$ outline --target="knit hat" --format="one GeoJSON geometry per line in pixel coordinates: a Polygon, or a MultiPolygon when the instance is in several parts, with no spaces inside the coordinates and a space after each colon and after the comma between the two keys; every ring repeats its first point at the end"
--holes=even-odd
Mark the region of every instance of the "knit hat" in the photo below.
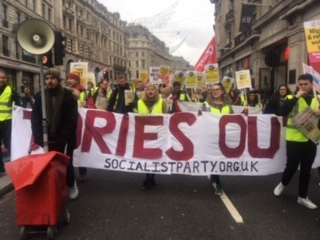
{"type": "Polygon", "coordinates": [[[74,72],[70,72],[69,74],[68,72],[67,78],[74,79],[79,82],[80,82],[80,75],[78,73],[74,72]]]}
{"type": "Polygon", "coordinates": [[[60,83],[61,79],[60,72],[59,73],[58,69],[54,68],[52,68],[48,69],[45,73],[44,71],[44,78],[48,75],[52,75],[56,78],[57,78],[60,83]]]}
{"type": "Polygon", "coordinates": [[[162,88],[161,91],[162,94],[165,95],[166,98],[169,97],[172,92],[172,88],[170,87],[164,87],[166,88],[162,88]]]}

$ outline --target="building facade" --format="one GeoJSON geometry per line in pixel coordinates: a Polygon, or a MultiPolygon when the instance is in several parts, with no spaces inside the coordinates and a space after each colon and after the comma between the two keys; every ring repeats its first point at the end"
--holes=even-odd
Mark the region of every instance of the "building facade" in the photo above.
{"type": "Polygon", "coordinates": [[[7,79],[8,83],[21,93],[26,86],[30,87],[32,94],[40,90],[40,81],[39,76],[40,70],[38,57],[31,54],[21,48],[17,40],[17,31],[20,23],[28,19],[34,18],[44,20],[51,26],[53,30],[60,31],[66,38],[66,55],[64,61],[64,65],[57,67],[61,72],[63,78],[69,71],[71,62],[89,62],[89,71],[96,73],[105,68],[109,69],[109,78],[116,79],[119,74],[126,73],[127,69],[127,60],[124,35],[124,30],[127,22],[120,20],[120,13],[110,13],[107,8],[95,0],[1,0],[1,12],[2,24],[0,24],[1,45],[0,48],[0,67],[6,71],[7,79]]]}
{"type": "Polygon", "coordinates": [[[303,73],[302,63],[308,63],[308,56],[303,23],[307,21],[320,20],[320,1],[312,0],[255,0],[246,2],[255,7],[251,19],[251,28],[247,31],[239,31],[241,21],[241,10],[246,1],[225,0],[210,0],[211,3],[215,4],[215,23],[214,27],[217,45],[218,61],[220,73],[220,77],[226,75],[231,77],[235,77],[235,71],[246,69],[250,69],[252,83],[252,87],[269,88],[274,92],[280,84],[287,84],[294,91],[298,76],[303,73]]]}

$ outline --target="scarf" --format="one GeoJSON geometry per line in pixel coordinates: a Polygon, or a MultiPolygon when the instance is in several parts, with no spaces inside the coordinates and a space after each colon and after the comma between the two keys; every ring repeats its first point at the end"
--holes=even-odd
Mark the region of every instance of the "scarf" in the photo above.
{"type": "Polygon", "coordinates": [[[151,112],[153,107],[156,103],[158,100],[155,96],[152,98],[148,98],[147,96],[147,98],[143,100],[149,110],[151,109],[150,113],[151,112]]]}
{"type": "Polygon", "coordinates": [[[61,112],[61,107],[64,95],[64,88],[60,86],[58,88],[54,89],[47,89],[45,90],[46,110],[48,126],[50,126],[50,133],[55,134],[57,130],[57,127],[59,123],[61,112]]]}

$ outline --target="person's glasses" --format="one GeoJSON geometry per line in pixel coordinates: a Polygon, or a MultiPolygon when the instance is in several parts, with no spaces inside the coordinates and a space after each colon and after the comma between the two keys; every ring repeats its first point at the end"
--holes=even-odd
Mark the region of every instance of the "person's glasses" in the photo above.
{"type": "Polygon", "coordinates": [[[282,89],[278,89],[281,91],[286,91],[286,89],[284,88],[282,89]]]}
{"type": "Polygon", "coordinates": [[[221,90],[220,88],[213,88],[212,90],[213,92],[221,90]]]}

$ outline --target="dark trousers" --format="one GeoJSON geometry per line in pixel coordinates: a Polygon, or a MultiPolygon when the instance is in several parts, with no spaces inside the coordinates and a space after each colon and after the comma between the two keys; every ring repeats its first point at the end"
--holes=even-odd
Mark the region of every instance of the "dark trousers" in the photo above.
{"type": "Polygon", "coordinates": [[[146,174],[146,180],[149,181],[153,181],[155,177],[155,174],[146,174]]]}
{"type": "Polygon", "coordinates": [[[75,182],[75,176],[73,164],[73,153],[74,149],[67,146],[66,153],[65,150],[66,145],[59,145],[53,142],[49,142],[49,146],[48,147],[49,151],[56,151],[65,154],[70,157],[70,160],[68,165],[67,168],[66,183],[68,187],[73,187],[75,182]]]}
{"type": "Polygon", "coordinates": [[[220,176],[218,175],[210,175],[210,178],[211,182],[215,182],[217,184],[221,184],[220,180],[220,176]]]}
{"type": "Polygon", "coordinates": [[[317,149],[317,145],[310,140],[306,142],[296,142],[288,141],[286,142],[287,160],[286,166],[282,176],[282,185],[287,186],[291,180],[298,168],[300,163],[299,189],[298,187],[299,197],[306,198],[308,193],[308,189],[310,176],[310,172],[316,155],[317,149]]]}
{"type": "MultiPolygon", "coordinates": [[[[11,133],[12,121],[10,120],[6,120],[4,121],[0,121],[0,148],[2,144],[8,149],[9,153],[10,152],[11,148],[11,133]]],[[[1,149],[0,151],[0,172],[4,172],[5,170],[5,168],[3,160],[3,155],[1,149]]]]}

